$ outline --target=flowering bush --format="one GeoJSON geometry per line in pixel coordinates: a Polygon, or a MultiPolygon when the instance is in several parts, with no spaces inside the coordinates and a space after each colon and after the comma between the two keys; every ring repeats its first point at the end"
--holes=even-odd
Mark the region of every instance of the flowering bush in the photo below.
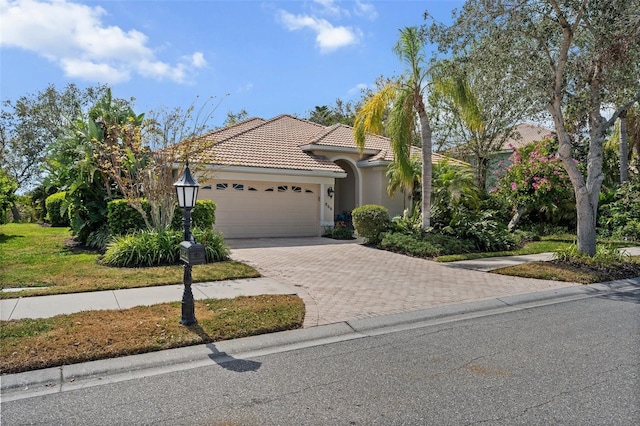
{"type": "MultiPolygon", "coordinates": [[[[545,212],[549,215],[574,198],[570,181],[560,159],[555,153],[557,149],[555,142],[552,138],[546,138],[539,142],[530,144],[514,151],[510,159],[512,164],[503,172],[496,187],[490,191],[505,201],[512,207],[515,214],[520,216],[528,211],[536,210],[545,212]]],[[[496,173],[500,173],[499,169],[496,173]]]]}

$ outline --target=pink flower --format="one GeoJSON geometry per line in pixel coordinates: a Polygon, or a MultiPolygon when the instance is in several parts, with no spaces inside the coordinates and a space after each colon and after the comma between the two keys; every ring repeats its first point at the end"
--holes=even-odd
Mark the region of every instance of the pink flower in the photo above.
{"type": "Polygon", "coordinates": [[[515,182],[511,182],[511,188],[514,192],[516,190],[517,186],[515,182]]]}

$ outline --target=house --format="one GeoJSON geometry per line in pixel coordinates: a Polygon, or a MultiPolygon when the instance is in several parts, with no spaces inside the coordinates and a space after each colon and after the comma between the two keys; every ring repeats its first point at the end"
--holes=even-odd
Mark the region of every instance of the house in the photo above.
{"type": "Polygon", "coordinates": [[[511,163],[510,159],[515,150],[521,148],[534,142],[539,142],[555,132],[547,128],[530,123],[521,123],[516,126],[510,135],[503,143],[500,150],[493,152],[488,160],[486,177],[485,188],[489,189],[494,188],[497,184],[498,177],[502,171],[506,169],[511,163]]]}
{"type": "MultiPolygon", "coordinates": [[[[367,136],[362,154],[356,147],[352,128],[341,124],[328,127],[288,115],[281,115],[268,120],[253,118],[201,136],[211,142],[211,148],[193,158],[192,162],[206,164],[210,172],[207,178],[200,177],[199,199],[209,199],[217,202],[216,226],[228,238],[320,236],[326,227],[335,225],[336,220],[360,205],[377,204],[388,208],[391,216],[400,215],[409,203],[406,195],[398,193],[392,198],[386,194],[387,181],[386,171],[393,158],[389,139],[378,136],[367,136]]],[[[432,161],[436,162],[444,157],[434,153],[432,161]]]]}

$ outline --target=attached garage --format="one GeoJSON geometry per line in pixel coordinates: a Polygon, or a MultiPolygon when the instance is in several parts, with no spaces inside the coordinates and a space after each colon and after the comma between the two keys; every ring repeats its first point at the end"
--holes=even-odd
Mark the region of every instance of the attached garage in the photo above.
{"type": "Polygon", "coordinates": [[[201,189],[199,199],[210,199],[216,202],[216,227],[224,234],[225,238],[290,237],[317,236],[319,231],[320,216],[320,185],[305,183],[265,182],[221,179],[213,181],[201,189]]]}

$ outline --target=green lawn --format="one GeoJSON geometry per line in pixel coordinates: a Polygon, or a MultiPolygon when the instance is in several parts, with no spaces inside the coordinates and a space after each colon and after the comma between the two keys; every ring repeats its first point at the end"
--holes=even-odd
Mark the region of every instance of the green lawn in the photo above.
{"type": "MultiPolygon", "coordinates": [[[[533,241],[524,245],[524,247],[509,251],[495,252],[469,253],[440,256],[435,259],[439,262],[450,262],[464,260],[494,257],[513,256],[553,252],[557,250],[566,248],[575,243],[576,239],[575,235],[569,234],[555,235],[542,237],[540,241],[533,241]]],[[[618,241],[606,241],[598,241],[598,242],[616,247],[626,247],[636,245],[632,242],[618,241]]]]}
{"type": "MultiPolygon", "coordinates": [[[[92,251],[80,250],[69,245],[71,234],[67,228],[44,227],[36,224],[11,224],[0,225],[0,289],[13,288],[36,288],[19,292],[0,292],[0,298],[10,298],[23,296],[68,293],[128,288],[175,284],[182,284],[183,270],[182,265],[138,268],[115,268],[97,264],[99,253],[92,251]]],[[[259,273],[253,267],[234,261],[225,261],[193,267],[193,281],[198,282],[257,277],[259,273]]]]}

